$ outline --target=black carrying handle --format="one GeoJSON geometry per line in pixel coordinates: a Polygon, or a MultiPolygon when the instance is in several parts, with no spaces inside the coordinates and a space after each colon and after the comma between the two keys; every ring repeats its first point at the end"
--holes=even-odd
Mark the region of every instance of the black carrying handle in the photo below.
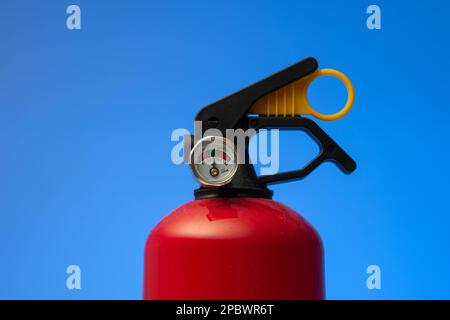
{"type": "Polygon", "coordinates": [[[334,162],[344,173],[348,174],[352,172],[356,169],[356,164],[354,160],[331,138],[311,119],[302,117],[289,117],[285,118],[271,117],[251,117],[248,122],[249,127],[257,130],[265,128],[269,129],[292,130],[301,130],[305,132],[319,144],[320,150],[319,155],[315,158],[303,168],[296,170],[279,173],[272,175],[258,176],[258,182],[265,184],[273,184],[290,180],[302,179],[310,173],[322,163],[328,161],[334,162]]]}
{"type": "Polygon", "coordinates": [[[240,128],[247,117],[247,113],[255,102],[266,95],[314,72],[318,67],[318,63],[316,59],[310,57],[305,59],[290,66],[245,88],[219,100],[201,109],[197,114],[195,120],[202,122],[202,135],[208,128],[216,128],[222,131],[224,136],[227,129],[233,129],[240,128]]]}

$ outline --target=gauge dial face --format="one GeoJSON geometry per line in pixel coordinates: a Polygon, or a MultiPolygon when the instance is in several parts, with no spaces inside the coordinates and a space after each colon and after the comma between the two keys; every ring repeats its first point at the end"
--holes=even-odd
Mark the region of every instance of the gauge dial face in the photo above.
{"type": "Polygon", "coordinates": [[[191,152],[190,158],[191,162],[191,168],[194,175],[204,187],[215,187],[222,186],[230,182],[237,170],[236,157],[233,143],[229,140],[225,138],[217,136],[210,136],[204,138],[197,142],[191,152]]]}

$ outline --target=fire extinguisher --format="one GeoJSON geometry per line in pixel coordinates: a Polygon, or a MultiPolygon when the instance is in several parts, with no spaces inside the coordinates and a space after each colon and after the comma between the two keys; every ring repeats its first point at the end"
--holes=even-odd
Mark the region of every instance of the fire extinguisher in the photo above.
{"type": "Polygon", "coordinates": [[[283,204],[272,200],[273,192],[266,186],[303,178],[325,161],[334,161],[344,173],[352,173],[357,163],[312,120],[302,115],[308,115],[323,120],[335,120],[346,114],[353,104],[354,92],[350,80],[340,72],[330,69],[319,70],[317,61],[313,58],[307,58],[256,83],[203,108],[195,115],[201,140],[189,135],[185,139],[185,150],[194,176],[200,183],[200,187],[194,191],[195,199],[177,208],[162,220],[149,235],[145,248],[144,275],[144,299],[220,300],[259,299],[270,300],[325,299],[323,249],[320,237],[313,227],[300,215],[283,204]],[[266,129],[303,130],[319,143],[320,154],[302,169],[258,177],[249,159],[247,134],[242,150],[239,150],[237,133],[233,139],[227,138],[227,130],[246,132],[250,130],[266,129]],[[312,108],[307,99],[307,90],[312,81],[323,74],[337,77],[346,85],[348,93],[347,103],[341,111],[332,115],[321,114],[312,108]]]}

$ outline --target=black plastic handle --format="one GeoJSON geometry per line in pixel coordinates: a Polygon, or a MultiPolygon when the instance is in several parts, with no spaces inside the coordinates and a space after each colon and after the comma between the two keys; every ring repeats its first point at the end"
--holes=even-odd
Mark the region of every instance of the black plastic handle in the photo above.
{"type": "Polygon", "coordinates": [[[308,75],[317,70],[318,66],[317,60],[313,58],[307,58],[251,85],[211,104],[201,109],[196,116],[196,121],[202,121],[202,135],[208,128],[217,128],[225,135],[227,129],[233,129],[242,127],[241,121],[245,121],[248,112],[253,104],[260,98],[299,79],[308,75]]]}
{"type": "Polygon", "coordinates": [[[311,119],[302,117],[289,117],[285,118],[271,117],[257,117],[253,118],[249,118],[249,127],[257,130],[265,128],[269,128],[284,130],[301,130],[305,132],[319,144],[320,148],[319,155],[309,163],[302,169],[284,172],[272,175],[258,176],[258,182],[265,184],[273,184],[290,180],[302,179],[310,173],[322,163],[328,161],[334,162],[344,173],[348,174],[352,172],[356,169],[356,164],[354,160],[331,138],[311,119]]]}

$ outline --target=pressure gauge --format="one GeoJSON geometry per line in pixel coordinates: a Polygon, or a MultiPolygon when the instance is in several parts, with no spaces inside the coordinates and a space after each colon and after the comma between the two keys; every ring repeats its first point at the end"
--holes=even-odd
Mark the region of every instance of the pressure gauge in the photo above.
{"type": "Polygon", "coordinates": [[[231,181],[237,170],[237,158],[233,142],[225,138],[217,136],[208,136],[198,141],[192,150],[190,156],[190,163],[191,169],[194,175],[204,187],[217,187],[225,185],[231,181]]]}

